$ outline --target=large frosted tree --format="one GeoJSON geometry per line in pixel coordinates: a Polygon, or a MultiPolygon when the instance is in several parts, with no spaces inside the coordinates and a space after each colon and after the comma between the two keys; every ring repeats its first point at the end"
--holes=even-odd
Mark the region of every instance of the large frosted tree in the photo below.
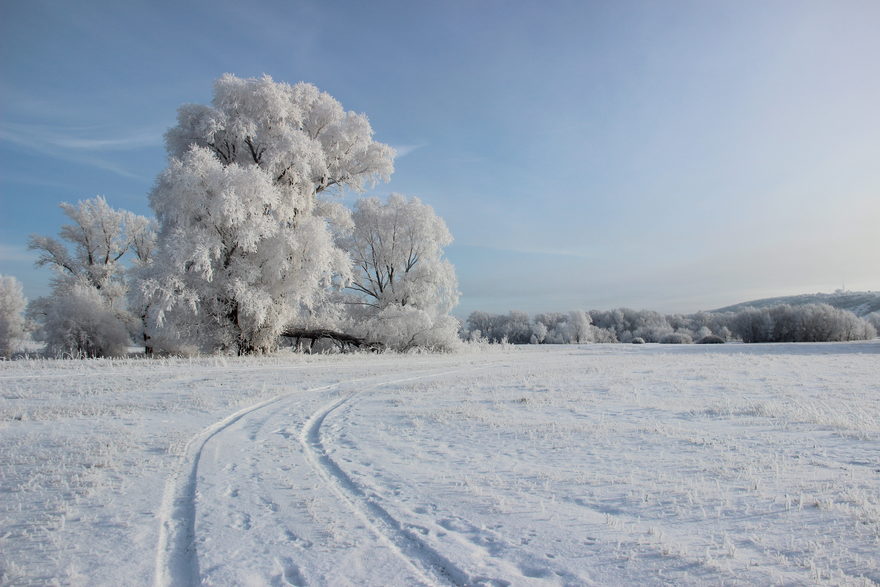
{"type": "Polygon", "coordinates": [[[274,82],[271,78],[243,79],[226,74],[215,83],[212,106],[186,105],[179,109],[178,124],[165,135],[170,164],[160,176],[149,198],[160,226],[157,258],[141,285],[149,304],[152,321],[167,340],[170,330],[182,340],[196,341],[203,349],[250,353],[272,349],[283,329],[293,324],[312,326],[319,324],[334,295],[350,278],[351,263],[346,253],[336,245],[336,236],[352,228],[349,211],[325,195],[347,189],[360,191],[380,180],[387,180],[393,170],[393,148],[373,140],[373,131],[365,115],[345,111],[335,99],[306,82],[293,85],[274,82]]]}

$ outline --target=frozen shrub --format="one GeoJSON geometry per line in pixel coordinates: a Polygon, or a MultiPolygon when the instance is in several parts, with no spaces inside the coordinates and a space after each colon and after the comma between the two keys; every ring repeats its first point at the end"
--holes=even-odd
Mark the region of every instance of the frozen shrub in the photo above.
{"type": "Polygon", "coordinates": [[[693,342],[691,336],[685,333],[675,332],[664,335],[659,342],[662,344],[690,344],[693,342]]]}
{"type": "Polygon", "coordinates": [[[80,357],[120,356],[127,352],[130,341],[129,328],[130,316],[113,308],[96,288],[84,283],[74,283],[51,298],[40,298],[28,309],[41,317],[40,335],[47,345],[47,351],[50,355],[80,357]]]}
{"type": "Polygon", "coordinates": [[[592,330],[592,334],[593,340],[597,343],[617,343],[618,341],[613,331],[607,329],[594,327],[593,325],[592,330]]]}
{"type": "Polygon", "coordinates": [[[866,315],[862,318],[874,328],[876,337],[876,333],[880,333],[880,311],[876,311],[866,315]]]}
{"type": "Polygon", "coordinates": [[[9,357],[18,349],[26,336],[26,322],[23,315],[26,304],[21,284],[15,277],[0,275],[0,357],[9,357]]]}
{"type": "Polygon", "coordinates": [[[696,342],[699,344],[721,344],[725,343],[725,340],[719,336],[710,334],[702,337],[696,342]]]}
{"type": "Polygon", "coordinates": [[[694,339],[700,340],[709,336],[713,334],[710,328],[706,326],[701,326],[695,333],[694,339]]]}
{"type": "Polygon", "coordinates": [[[360,331],[367,340],[380,342],[389,348],[402,351],[407,351],[418,348],[440,351],[450,350],[461,344],[458,334],[459,322],[452,316],[435,316],[421,309],[396,305],[389,305],[385,309],[371,317],[361,326],[360,331]]]}
{"type": "Polygon", "coordinates": [[[639,337],[633,337],[631,341],[632,344],[645,344],[645,340],[643,338],[639,337]]]}

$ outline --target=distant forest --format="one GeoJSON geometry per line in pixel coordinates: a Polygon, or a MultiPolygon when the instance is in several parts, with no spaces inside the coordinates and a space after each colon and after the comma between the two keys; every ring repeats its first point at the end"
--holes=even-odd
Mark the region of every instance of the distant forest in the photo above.
{"type": "Polygon", "coordinates": [[[463,324],[462,337],[468,340],[484,340],[491,343],[531,344],[624,343],[706,344],[739,341],[748,343],[771,342],[829,342],[873,339],[880,328],[880,293],[839,293],[833,294],[816,294],[754,301],[714,311],[686,315],[625,308],[603,311],[544,312],[531,316],[518,310],[499,315],[475,310],[463,324]]]}

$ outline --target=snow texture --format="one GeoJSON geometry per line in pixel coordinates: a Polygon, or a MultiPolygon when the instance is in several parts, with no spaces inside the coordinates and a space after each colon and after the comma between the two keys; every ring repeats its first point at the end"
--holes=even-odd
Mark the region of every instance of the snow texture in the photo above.
{"type": "Polygon", "coordinates": [[[155,585],[375,585],[876,584],[880,579],[880,390],[877,377],[880,341],[846,344],[479,346],[460,354],[303,356],[284,353],[262,357],[134,360],[23,360],[0,363],[0,584],[155,585]]]}

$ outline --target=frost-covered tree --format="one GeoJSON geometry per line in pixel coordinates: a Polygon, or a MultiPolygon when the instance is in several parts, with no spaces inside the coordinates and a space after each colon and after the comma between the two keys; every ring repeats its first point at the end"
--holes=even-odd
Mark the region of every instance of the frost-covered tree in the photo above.
{"type": "Polygon", "coordinates": [[[71,221],[60,229],[60,240],[51,237],[32,235],[28,247],[39,252],[37,266],[49,266],[54,272],[51,295],[32,301],[27,313],[39,324],[38,334],[47,344],[47,350],[53,354],[99,356],[124,353],[128,344],[129,331],[136,327],[126,308],[127,289],[125,256],[132,256],[143,262],[150,255],[154,237],[154,226],[150,220],[127,211],[111,208],[103,197],[99,196],[75,204],[61,203],[61,208],[71,221]]]}
{"type": "Polygon", "coordinates": [[[452,237],[444,221],[428,206],[415,197],[409,198],[393,193],[385,203],[377,198],[364,198],[355,203],[353,215],[354,229],[340,241],[353,262],[353,274],[347,289],[354,294],[347,298],[353,327],[362,330],[366,336],[395,348],[405,349],[416,346],[446,349],[458,340],[458,322],[448,314],[456,304],[459,296],[454,268],[443,255],[444,247],[451,243],[452,237]]]}
{"type": "Polygon", "coordinates": [[[166,133],[166,145],[170,159],[182,159],[193,146],[206,149],[224,166],[257,166],[288,201],[292,214],[308,213],[315,204],[317,195],[332,188],[361,191],[365,185],[388,179],[393,171],[393,148],[373,140],[373,131],[365,115],[345,111],[339,102],[310,83],[290,84],[274,82],[270,76],[243,79],[226,73],[215,84],[212,106],[188,104],[179,108],[177,125],[166,133]]]}
{"type": "Polygon", "coordinates": [[[154,236],[151,220],[127,211],[112,209],[101,195],[79,202],[75,205],[64,202],[59,205],[72,222],[61,227],[60,236],[67,244],[55,238],[37,235],[32,235],[29,240],[29,248],[39,252],[36,266],[48,266],[56,273],[52,283],[79,281],[97,289],[109,300],[114,301],[120,299],[124,293],[124,279],[125,267],[121,262],[124,256],[131,251],[139,258],[149,256],[154,236]]]}
{"type": "Polygon", "coordinates": [[[590,342],[594,339],[590,315],[581,310],[576,310],[569,312],[550,312],[540,313],[534,316],[532,329],[536,336],[538,342],[554,344],[568,344],[590,342]]]}
{"type": "Polygon", "coordinates": [[[534,343],[538,344],[543,343],[546,339],[549,333],[548,327],[544,323],[536,319],[532,329],[533,333],[534,343]]]}
{"type": "Polygon", "coordinates": [[[880,332],[880,311],[876,311],[866,315],[862,318],[871,325],[875,330],[875,332],[880,332]]]}
{"type": "Polygon", "coordinates": [[[611,330],[620,342],[629,342],[635,337],[643,338],[646,342],[657,342],[664,336],[674,331],[666,317],[657,312],[645,310],[633,310],[626,307],[609,311],[591,311],[590,315],[593,323],[599,328],[611,330]]]}
{"type": "Polygon", "coordinates": [[[482,331],[482,336],[492,343],[505,342],[513,344],[525,344],[529,343],[534,332],[531,322],[527,313],[520,311],[511,311],[506,314],[487,314],[481,317],[481,313],[472,313],[468,320],[468,324],[476,324],[473,319],[487,319],[488,323],[482,331]]]}
{"type": "Polygon", "coordinates": [[[343,207],[324,198],[325,193],[347,189],[359,191],[391,176],[394,150],[373,140],[373,132],[365,115],[345,111],[337,101],[312,85],[275,83],[271,78],[243,79],[226,74],[215,83],[212,106],[186,105],[179,109],[178,124],[165,135],[170,164],[160,176],[149,198],[160,226],[156,260],[142,281],[143,298],[148,301],[150,318],[161,338],[195,342],[204,349],[250,353],[272,349],[280,333],[291,324],[313,326],[328,318],[333,294],[350,278],[350,262],[345,252],[336,245],[335,237],[351,227],[350,215],[343,207]]]}
{"type": "Polygon", "coordinates": [[[492,315],[484,311],[480,311],[478,310],[471,313],[466,320],[466,326],[471,338],[475,340],[484,337],[488,340],[490,335],[492,315]]]}
{"type": "Polygon", "coordinates": [[[593,340],[591,329],[592,320],[588,314],[582,310],[569,311],[569,325],[571,342],[576,343],[582,343],[589,342],[593,340]]]}
{"type": "Polygon", "coordinates": [[[746,308],[731,317],[731,329],[745,342],[821,342],[871,339],[877,334],[874,327],[865,320],[848,311],[835,308],[827,304],[809,304],[798,306],[784,304],[766,308],[746,308]]]}
{"type": "Polygon", "coordinates": [[[568,344],[572,342],[570,319],[569,313],[559,312],[545,312],[534,315],[532,330],[538,336],[539,342],[550,344],[568,344]],[[543,336],[539,335],[543,332],[543,336]]]}
{"type": "Polygon", "coordinates": [[[9,357],[20,348],[27,335],[27,325],[24,315],[27,302],[24,296],[21,283],[13,276],[0,275],[0,357],[9,357]]]}

